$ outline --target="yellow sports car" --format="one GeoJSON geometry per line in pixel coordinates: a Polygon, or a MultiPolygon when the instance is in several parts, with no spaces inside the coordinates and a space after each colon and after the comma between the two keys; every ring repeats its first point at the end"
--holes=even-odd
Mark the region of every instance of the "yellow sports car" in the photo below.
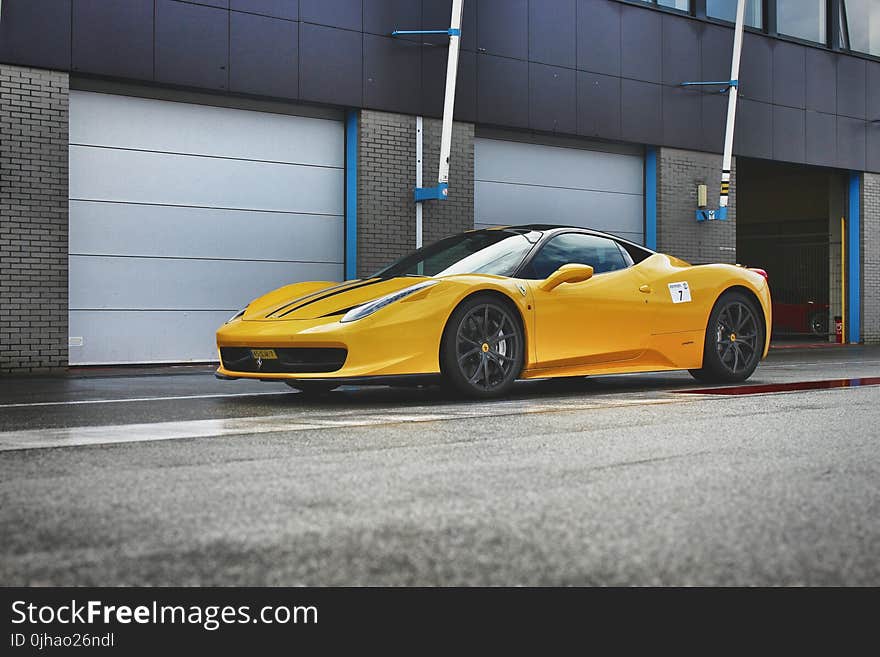
{"type": "Polygon", "coordinates": [[[306,282],[285,286],[253,301],[217,331],[221,379],[247,378],[283,382],[305,392],[324,392],[344,384],[383,384],[447,382],[468,396],[487,397],[503,394],[516,380],[685,369],[701,381],[738,382],[748,378],[768,351],[771,299],[765,272],[727,264],[693,265],[610,235],[586,229],[540,225],[473,230],[452,236],[418,250],[365,279],[342,282],[306,282]]]}

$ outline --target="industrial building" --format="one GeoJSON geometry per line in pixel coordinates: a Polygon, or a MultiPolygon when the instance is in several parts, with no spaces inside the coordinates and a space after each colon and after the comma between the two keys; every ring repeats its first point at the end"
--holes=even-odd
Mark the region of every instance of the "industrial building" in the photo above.
{"type": "MultiPolygon", "coordinates": [[[[424,175],[428,180],[437,169],[448,38],[419,35],[391,37],[393,29],[447,29],[450,0],[3,0],[0,4],[0,373],[53,372],[75,365],[213,361],[215,328],[254,297],[288,282],[362,277],[415,247],[417,126],[423,118],[424,175]]],[[[699,185],[707,185],[710,204],[718,198],[735,0],[465,0],[448,200],[424,203],[424,242],[461,230],[503,224],[559,223],[602,229],[692,262],[738,262],[767,269],[777,303],[775,333],[833,343],[838,316],[846,342],[880,342],[880,0],[749,0],[741,71],[730,214],[726,221],[697,221],[699,185]],[[717,86],[681,86],[691,81],[719,81],[717,86]]]]}

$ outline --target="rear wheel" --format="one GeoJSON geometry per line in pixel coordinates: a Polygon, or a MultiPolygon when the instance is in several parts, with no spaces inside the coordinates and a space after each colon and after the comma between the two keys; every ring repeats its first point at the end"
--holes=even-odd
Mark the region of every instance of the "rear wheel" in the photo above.
{"type": "Polygon", "coordinates": [[[445,329],[441,347],[441,365],[444,377],[457,390],[471,397],[486,398],[501,395],[511,387],[522,369],[524,360],[524,340],[522,328],[514,310],[505,303],[492,295],[475,295],[462,303],[452,314],[445,329]]]}
{"type": "Polygon", "coordinates": [[[332,383],[316,381],[312,382],[308,381],[302,381],[288,382],[284,382],[290,387],[308,396],[319,396],[330,392],[340,386],[332,383]]]}
{"type": "Polygon", "coordinates": [[[706,333],[704,347],[703,368],[689,371],[698,380],[709,382],[742,382],[750,377],[760,361],[764,345],[764,333],[763,324],[759,318],[759,311],[752,299],[739,292],[727,292],[720,297],[710,315],[706,333]]]}

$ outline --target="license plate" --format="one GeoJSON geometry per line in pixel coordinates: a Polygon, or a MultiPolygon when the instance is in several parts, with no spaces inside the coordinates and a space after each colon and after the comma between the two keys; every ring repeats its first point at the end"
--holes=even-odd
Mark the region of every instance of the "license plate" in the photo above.
{"type": "Polygon", "coordinates": [[[278,357],[274,349],[255,349],[251,351],[252,357],[255,359],[273,360],[278,358],[278,357]]]}

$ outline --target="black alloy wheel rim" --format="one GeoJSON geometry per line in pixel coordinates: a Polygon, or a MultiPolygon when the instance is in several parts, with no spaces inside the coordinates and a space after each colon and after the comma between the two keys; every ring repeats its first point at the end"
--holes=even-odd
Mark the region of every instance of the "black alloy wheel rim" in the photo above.
{"type": "Polygon", "coordinates": [[[724,306],[718,318],[716,333],[716,349],[721,363],[731,374],[738,374],[748,369],[754,360],[758,352],[758,323],[753,312],[746,304],[739,302],[731,302],[724,306]]]}
{"type": "Polygon", "coordinates": [[[459,370],[469,384],[485,391],[490,391],[507,381],[511,371],[517,361],[520,348],[520,337],[513,317],[504,309],[493,304],[482,304],[470,310],[459,323],[456,338],[456,356],[459,370]]]}

